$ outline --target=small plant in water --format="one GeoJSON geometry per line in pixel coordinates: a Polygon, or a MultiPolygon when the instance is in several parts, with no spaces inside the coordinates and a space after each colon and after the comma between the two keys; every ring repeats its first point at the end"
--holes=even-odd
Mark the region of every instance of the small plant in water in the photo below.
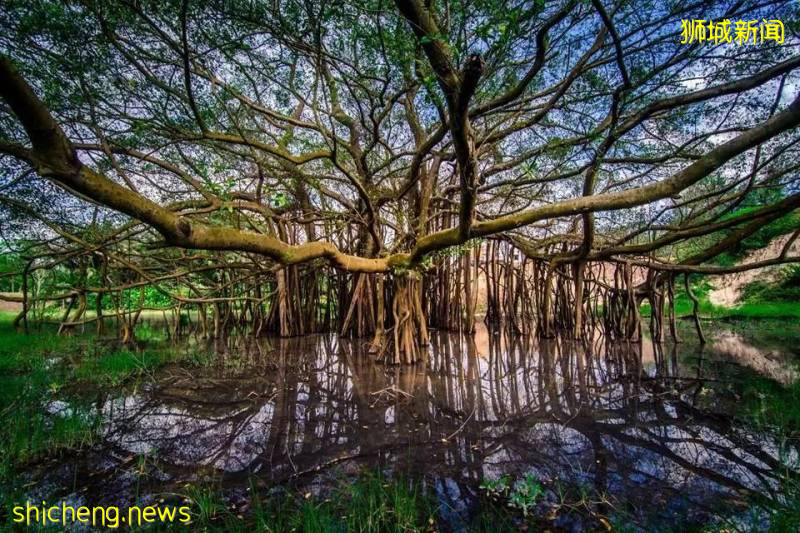
{"type": "Polygon", "coordinates": [[[531,473],[525,475],[523,479],[518,481],[514,486],[514,488],[509,497],[509,506],[522,511],[523,515],[527,516],[529,511],[537,502],[542,495],[544,491],[542,486],[538,479],[531,473]]]}
{"type": "Polygon", "coordinates": [[[544,493],[543,487],[534,474],[526,474],[523,478],[518,480],[512,485],[510,476],[506,474],[496,479],[484,479],[478,487],[486,493],[490,499],[497,500],[512,508],[522,512],[524,516],[527,516],[531,508],[534,506],[544,493]]]}
{"type": "Polygon", "coordinates": [[[205,486],[192,486],[186,488],[186,497],[193,503],[197,510],[200,523],[208,523],[216,518],[226,510],[224,501],[219,493],[211,487],[205,486]]]}
{"type": "Polygon", "coordinates": [[[201,349],[191,351],[188,358],[191,363],[195,366],[200,367],[206,367],[212,364],[214,359],[213,355],[210,351],[201,349]]]}
{"type": "Polygon", "coordinates": [[[486,492],[487,496],[494,499],[499,499],[502,497],[506,496],[510,488],[510,476],[506,474],[496,479],[484,479],[479,486],[480,489],[486,492]]]}

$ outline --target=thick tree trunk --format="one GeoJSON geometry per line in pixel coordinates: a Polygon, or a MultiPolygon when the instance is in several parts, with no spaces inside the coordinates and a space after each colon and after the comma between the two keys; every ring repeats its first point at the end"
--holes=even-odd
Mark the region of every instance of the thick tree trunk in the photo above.
{"type": "Polygon", "coordinates": [[[412,275],[393,276],[393,290],[391,307],[393,320],[391,343],[386,345],[386,349],[379,355],[378,360],[390,364],[411,364],[421,361],[424,356],[424,347],[429,344],[429,334],[422,304],[422,285],[421,280],[412,275]]]}

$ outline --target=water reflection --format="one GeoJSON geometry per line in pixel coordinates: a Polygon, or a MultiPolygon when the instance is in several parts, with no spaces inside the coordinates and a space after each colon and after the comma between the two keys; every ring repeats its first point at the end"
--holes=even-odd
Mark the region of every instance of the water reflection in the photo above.
{"type": "MultiPolygon", "coordinates": [[[[145,388],[105,402],[102,409],[110,423],[105,439],[118,458],[141,453],[158,459],[158,483],[181,483],[203,468],[221,472],[228,486],[242,486],[254,475],[265,485],[318,478],[331,471],[364,468],[387,468],[421,478],[435,490],[443,504],[463,515],[470,513],[479,481],[506,473],[534,473],[548,485],[592,495],[591,501],[607,501],[642,521],[660,519],[673,523],[705,520],[722,506],[735,505],[755,492],[769,498],[778,498],[781,464],[777,442],[738,424],[715,406],[707,385],[719,382],[707,355],[680,358],[675,345],[605,344],[600,337],[588,346],[567,340],[540,341],[483,331],[474,337],[434,333],[428,363],[414,368],[375,366],[360,341],[320,335],[294,339],[230,339],[212,348],[221,355],[215,364],[199,368],[170,367],[145,388]]],[[[592,504],[599,513],[608,512],[606,504],[592,504]]]]}

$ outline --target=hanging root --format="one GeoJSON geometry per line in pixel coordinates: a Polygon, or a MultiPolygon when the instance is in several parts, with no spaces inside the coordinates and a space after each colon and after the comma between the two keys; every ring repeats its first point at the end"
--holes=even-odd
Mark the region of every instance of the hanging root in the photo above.
{"type": "Polygon", "coordinates": [[[684,282],[686,291],[688,296],[691,300],[693,305],[693,319],[699,340],[701,344],[705,344],[706,340],[699,317],[699,301],[693,292],[690,283],[689,275],[687,272],[684,276],[684,282]]]}
{"type": "Polygon", "coordinates": [[[421,281],[411,275],[394,277],[394,292],[392,298],[392,332],[391,345],[381,343],[384,351],[378,356],[378,360],[390,364],[412,364],[423,360],[424,346],[429,345],[429,335],[421,301],[421,281]]]}

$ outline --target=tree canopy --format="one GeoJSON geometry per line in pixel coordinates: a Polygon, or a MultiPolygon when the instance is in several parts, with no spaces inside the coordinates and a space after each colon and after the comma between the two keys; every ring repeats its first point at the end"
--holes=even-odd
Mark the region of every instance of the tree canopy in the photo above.
{"type": "MultiPolygon", "coordinates": [[[[783,3],[583,2],[319,2],[7,2],[2,14],[3,100],[4,205],[23,202],[44,217],[60,207],[79,208],[87,201],[121,212],[152,227],[172,246],[260,253],[284,265],[323,257],[346,269],[376,271],[421,260],[425,254],[481,236],[517,235],[535,249],[543,239],[577,241],[576,255],[640,254],[653,245],[638,238],[644,228],[655,230],[662,242],[688,238],[702,226],[702,234],[735,206],[758,197],[791,198],[796,126],[800,118],[792,73],[800,63],[793,44],[680,43],[681,19],[788,19],[794,15],[783,3]],[[30,169],[83,201],[68,205],[61,194],[25,173],[30,169]],[[304,226],[294,240],[275,227],[285,222],[304,226]],[[348,227],[360,236],[345,244],[339,236],[348,227]]],[[[73,224],[90,223],[88,215],[68,215],[73,224]]]]}
{"type": "Polygon", "coordinates": [[[143,276],[157,256],[187,259],[186,249],[233,252],[233,261],[281,266],[321,262],[349,271],[379,274],[424,268],[437,254],[479,238],[509,241],[528,257],[559,264],[623,260],[672,272],[720,270],[708,262],[731,245],[800,206],[797,184],[800,107],[796,3],[762,1],[702,2],[422,0],[304,1],[11,1],[0,10],[0,152],[2,159],[0,201],[6,240],[23,237],[68,251],[114,249],[119,263],[121,242],[132,239],[152,252],[126,261],[143,276]],[[786,40],[681,42],[682,20],[783,21],[786,40]]]}

